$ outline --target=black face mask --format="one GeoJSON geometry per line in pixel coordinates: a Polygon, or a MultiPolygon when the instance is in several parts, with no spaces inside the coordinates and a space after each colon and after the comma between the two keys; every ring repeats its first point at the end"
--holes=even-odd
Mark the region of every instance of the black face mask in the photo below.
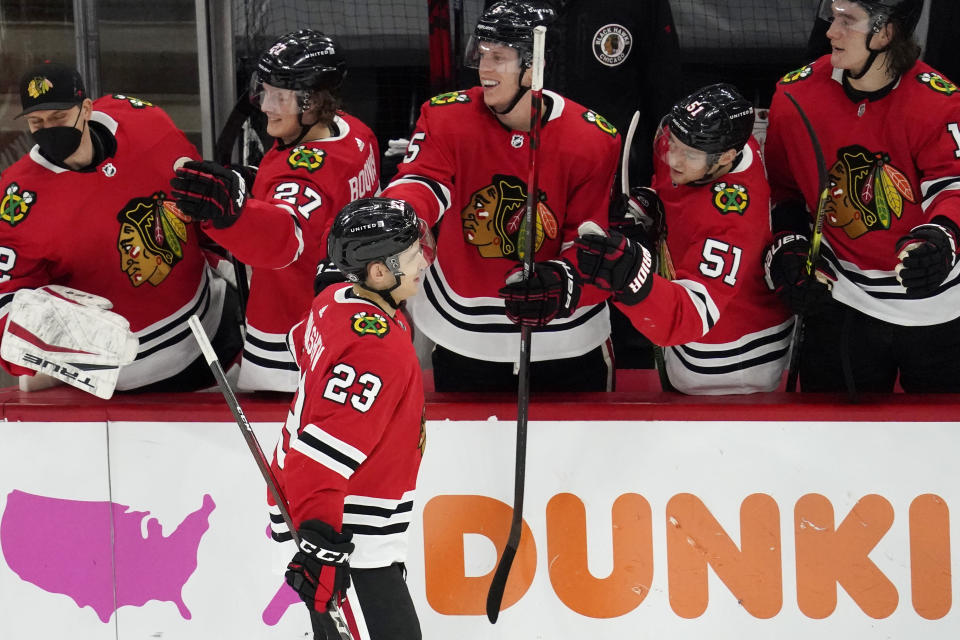
{"type": "Polygon", "coordinates": [[[50,160],[56,163],[61,164],[79,148],[82,138],[83,129],[76,129],[75,125],[82,113],[82,109],[73,126],[62,126],[43,128],[32,133],[33,140],[38,144],[43,155],[50,160]]]}

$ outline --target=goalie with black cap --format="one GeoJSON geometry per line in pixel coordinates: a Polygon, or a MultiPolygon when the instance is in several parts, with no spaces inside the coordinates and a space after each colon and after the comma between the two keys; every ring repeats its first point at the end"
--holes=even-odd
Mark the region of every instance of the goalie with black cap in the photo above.
{"type": "Polygon", "coordinates": [[[246,336],[238,383],[239,390],[295,391],[298,373],[294,359],[284,347],[286,333],[308,308],[313,296],[314,280],[342,282],[344,277],[327,261],[324,239],[336,212],[353,199],[374,195],[379,189],[379,151],[374,134],[363,122],[340,109],[339,91],[347,74],[346,58],[335,38],[314,30],[304,29],[282,36],[263,52],[251,78],[250,97],[266,118],[266,132],[276,140],[255,172],[210,162],[188,163],[178,171],[172,185],[180,210],[190,218],[202,220],[208,235],[252,269],[246,312],[246,336]]]}
{"type": "MultiPolygon", "coordinates": [[[[409,526],[417,475],[425,443],[424,396],[420,366],[411,339],[411,327],[399,306],[418,291],[421,275],[432,259],[434,247],[431,232],[404,201],[371,197],[348,204],[335,219],[327,241],[330,258],[351,284],[330,285],[317,296],[306,318],[291,331],[290,341],[302,373],[272,464],[302,542],[288,567],[285,578],[309,606],[317,638],[341,638],[331,628],[330,604],[340,607],[355,639],[420,640],[419,622],[404,579],[409,526]]],[[[272,534],[280,542],[292,537],[275,507],[271,511],[272,534]]]]}

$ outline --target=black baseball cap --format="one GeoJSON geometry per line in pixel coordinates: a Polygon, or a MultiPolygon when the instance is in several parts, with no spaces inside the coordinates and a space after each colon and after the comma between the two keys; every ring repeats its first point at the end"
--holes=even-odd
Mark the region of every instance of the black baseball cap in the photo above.
{"type": "Polygon", "coordinates": [[[58,63],[44,62],[27,70],[21,77],[19,86],[22,110],[16,117],[20,117],[37,110],[52,110],[67,109],[82,103],[87,96],[81,76],[75,68],[58,63]]]}

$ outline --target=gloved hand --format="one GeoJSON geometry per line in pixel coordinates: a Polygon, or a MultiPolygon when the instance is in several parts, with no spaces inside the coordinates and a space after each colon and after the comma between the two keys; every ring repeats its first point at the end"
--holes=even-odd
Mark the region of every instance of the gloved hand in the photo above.
{"type": "Polygon", "coordinates": [[[897,278],[906,289],[909,297],[918,298],[929,296],[942,284],[956,263],[957,255],[957,235],[952,223],[948,221],[944,224],[930,223],[914,227],[910,232],[899,239],[896,246],[900,263],[896,266],[897,278]]]}
{"type": "Polygon", "coordinates": [[[326,612],[330,601],[335,598],[338,604],[349,585],[349,556],[354,551],[351,532],[338,533],[328,524],[320,520],[308,520],[303,522],[298,530],[300,541],[299,549],[290,562],[285,573],[286,582],[294,589],[308,606],[319,612],[326,612]]]}
{"type": "Polygon", "coordinates": [[[775,292],[795,314],[807,315],[817,313],[832,299],[831,288],[837,277],[832,268],[820,256],[816,262],[814,278],[808,276],[805,268],[809,250],[809,238],[796,232],[785,231],[775,235],[771,244],[765,252],[764,261],[765,280],[769,288],[775,292]]]}
{"type": "Polygon", "coordinates": [[[218,229],[229,227],[234,223],[242,212],[247,196],[246,180],[240,171],[234,168],[226,168],[217,163],[208,161],[189,161],[176,170],[175,177],[171,180],[172,194],[180,211],[194,220],[209,221],[218,229]]]}
{"type": "Polygon", "coordinates": [[[585,282],[613,292],[616,301],[629,305],[637,304],[647,297],[652,287],[653,259],[651,252],[639,242],[632,242],[622,234],[612,230],[608,236],[591,233],[581,235],[575,242],[577,249],[577,268],[585,282]]]}
{"type": "Polygon", "coordinates": [[[523,279],[523,265],[516,266],[507,274],[505,286],[499,290],[499,296],[505,299],[506,314],[510,321],[523,326],[542,327],[554,319],[570,317],[580,300],[581,286],[579,277],[572,265],[566,259],[556,259],[543,262],[536,262],[529,279],[523,279]]]}
{"type": "Polygon", "coordinates": [[[652,250],[654,244],[666,234],[666,225],[663,204],[653,189],[648,187],[636,187],[630,190],[630,195],[621,194],[611,199],[610,220],[610,228],[620,233],[633,242],[642,242],[647,248],[652,250]]]}
{"type": "Polygon", "coordinates": [[[328,257],[320,260],[317,266],[314,283],[314,295],[319,294],[322,290],[331,285],[340,283],[347,282],[347,278],[345,276],[328,257]]]}

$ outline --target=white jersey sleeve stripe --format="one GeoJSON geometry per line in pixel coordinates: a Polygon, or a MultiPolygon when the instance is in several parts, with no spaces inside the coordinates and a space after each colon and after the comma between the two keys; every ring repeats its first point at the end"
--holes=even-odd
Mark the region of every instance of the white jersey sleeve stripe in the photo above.
{"type": "Polygon", "coordinates": [[[308,424],[300,433],[297,439],[292,443],[291,447],[332,470],[347,479],[351,477],[353,473],[366,459],[366,455],[350,445],[332,436],[313,424],[308,424]]]}
{"type": "Polygon", "coordinates": [[[701,319],[703,330],[701,335],[705,335],[719,320],[720,312],[709,293],[706,287],[701,283],[690,280],[681,279],[673,281],[673,283],[682,286],[686,291],[699,314],[701,319]]]}

